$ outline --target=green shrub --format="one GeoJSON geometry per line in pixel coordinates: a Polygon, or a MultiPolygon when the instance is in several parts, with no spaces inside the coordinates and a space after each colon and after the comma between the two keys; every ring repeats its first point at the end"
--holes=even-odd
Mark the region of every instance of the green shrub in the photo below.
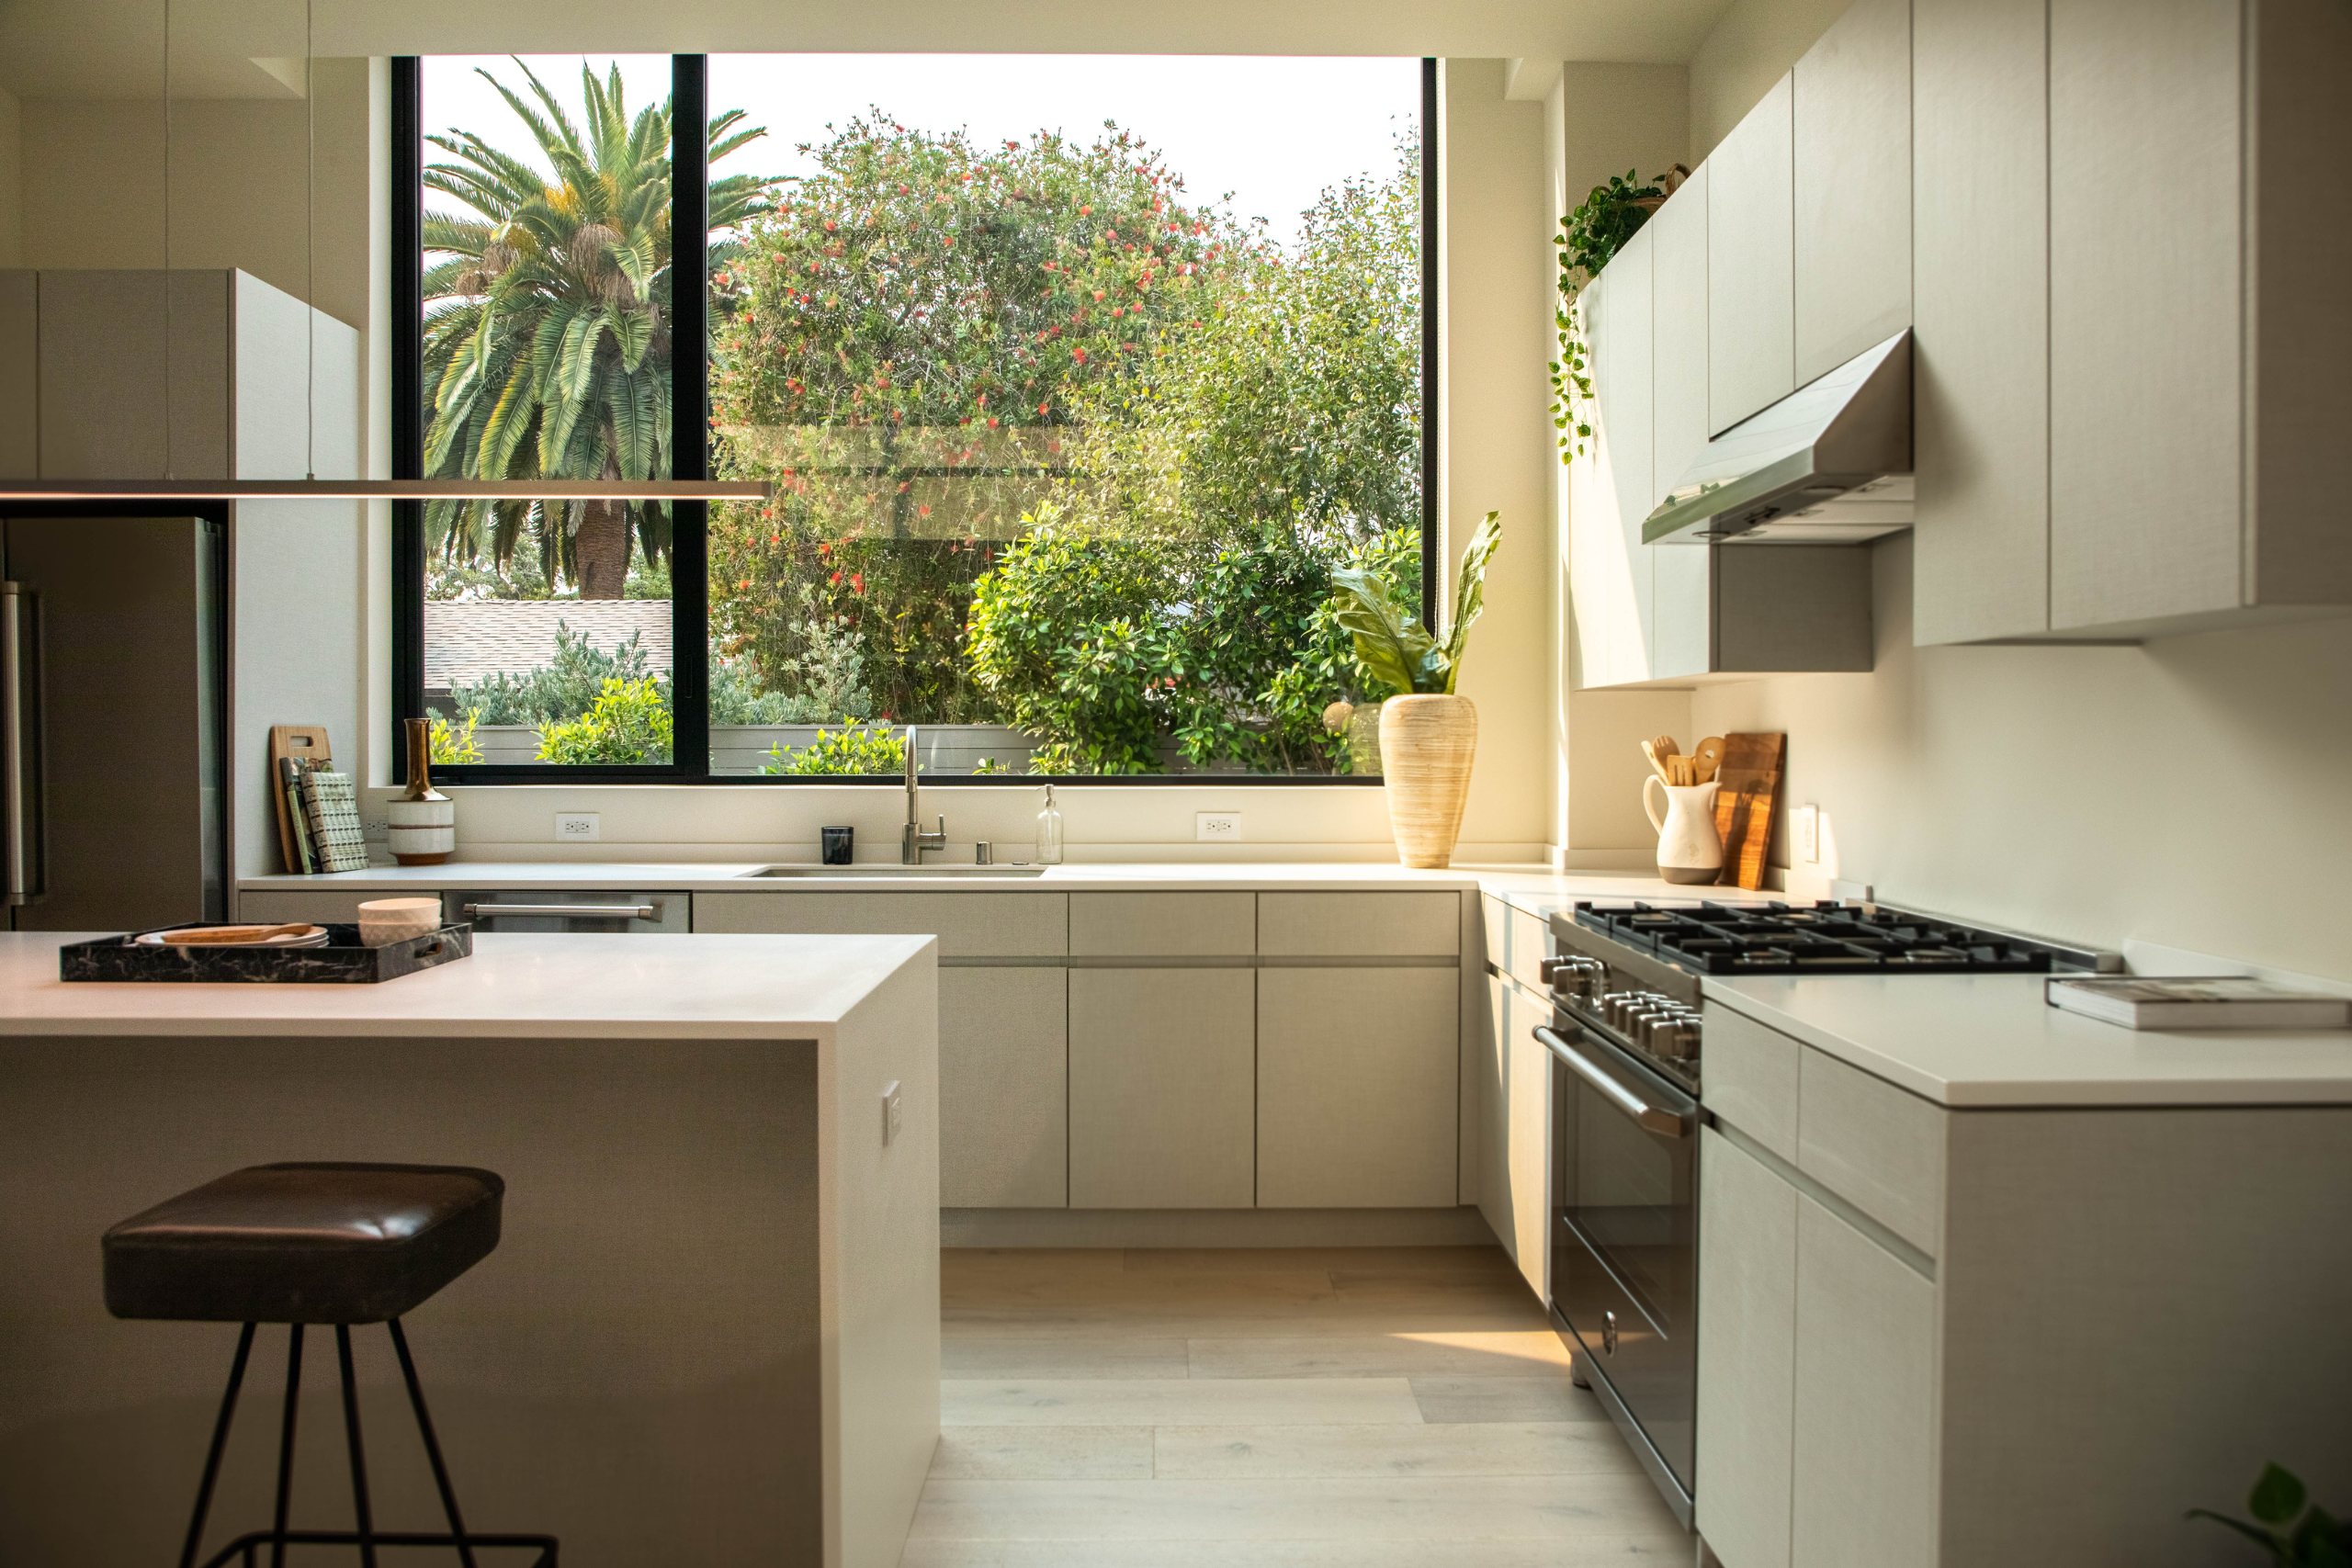
{"type": "Polygon", "coordinates": [[[669,698],[660,682],[649,677],[633,680],[608,678],[587,713],[579,718],[542,726],[537,761],[573,764],[628,764],[666,763],[672,760],[673,723],[669,698]]]}
{"type": "Polygon", "coordinates": [[[591,710],[610,681],[637,682],[654,679],[663,689],[663,705],[667,708],[667,679],[650,675],[648,656],[637,633],[607,652],[592,648],[584,632],[574,632],[559,621],[554,660],[517,676],[500,671],[472,684],[452,684],[449,704],[454,712],[472,714],[480,724],[497,726],[548,726],[578,718],[591,710]]]}
{"type": "Polygon", "coordinates": [[[837,730],[820,729],[812,743],[786,755],[780,747],[771,747],[767,754],[775,761],[763,769],[763,773],[791,775],[854,775],[903,773],[907,762],[903,732],[888,729],[847,728],[837,730]]]}
{"type": "Polygon", "coordinates": [[[479,716],[469,711],[461,729],[447,717],[436,716],[431,717],[428,733],[428,758],[432,764],[456,764],[479,763],[483,760],[474,736],[479,716]]]}

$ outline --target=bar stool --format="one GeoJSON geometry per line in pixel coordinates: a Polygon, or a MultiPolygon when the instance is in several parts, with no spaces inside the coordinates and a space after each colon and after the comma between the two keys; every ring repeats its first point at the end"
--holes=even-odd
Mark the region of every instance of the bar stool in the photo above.
{"type": "Polygon", "coordinates": [[[503,1180],[493,1172],[471,1168],[346,1163],[289,1163],[247,1168],[181,1194],[117,1224],[103,1236],[105,1302],[117,1318],[242,1323],[179,1567],[194,1568],[244,1372],[259,1323],[287,1323],[290,1339],[272,1529],[243,1534],[204,1561],[202,1568],[216,1568],[241,1555],[249,1568],[264,1544],[279,1568],[288,1544],[355,1545],[366,1568],[375,1568],[380,1546],[447,1546],[470,1568],[478,1547],[529,1547],[539,1551],[531,1568],[555,1568],[558,1542],[554,1536],[468,1533],[462,1520],[400,1319],[495,1248],[499,1238],[503,1180]],[[447,1533],[379,1532],[373,1528],[354,1376],[350,1325],[386,1323],[448,1525],[447,1533]],[[290,1530],[288,1517],[305,1325],[334,1325],[356,1528],[349,1531],[290,1530]]]}

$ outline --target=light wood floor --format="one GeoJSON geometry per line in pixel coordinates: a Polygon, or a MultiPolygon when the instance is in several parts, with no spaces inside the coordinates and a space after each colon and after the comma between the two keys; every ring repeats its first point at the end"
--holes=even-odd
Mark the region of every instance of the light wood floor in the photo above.
{"type": "Polygon", "coordinates": [[[1634,1557],[1689,1563],[1694,1550],[1592,1398],[1569,1382],[1566,1357],[1538,1304],[1498,1248],[947,1251],[944,1257],[944,1432],[902,1568],[1571,1568],[1634,1557]]]}

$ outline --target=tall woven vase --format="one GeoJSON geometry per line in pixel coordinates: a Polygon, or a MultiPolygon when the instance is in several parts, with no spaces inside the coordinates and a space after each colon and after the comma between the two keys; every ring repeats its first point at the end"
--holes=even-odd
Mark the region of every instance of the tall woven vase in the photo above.
{"type": "Polygon", "coordinates": [[[1401,862],[1408,867],[1437,869],[1449,866],[1458,837],[1471,775],[1476,739],[1476,715],[1471,701],[1456,695],[1415,694],[1389,698],[1380,708],[1380,737],[1386,799],[1401,862]]]}

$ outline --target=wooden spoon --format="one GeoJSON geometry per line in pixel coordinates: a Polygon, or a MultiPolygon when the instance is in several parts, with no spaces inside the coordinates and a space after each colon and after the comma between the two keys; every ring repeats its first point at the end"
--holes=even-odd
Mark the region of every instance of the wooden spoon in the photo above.
{"type": "Polygon", "coordinates": [[[1693,755],[1698,770],[1695,782],[1702,784],[1713,780],[1720,767],[1726,747],[1724,737],[1716,736],[1701,740],[1694,748],[1693,755]]]}
{"type": "Polygon", "coordinates": [[[165,944],[222,944],[260,942],[282,935],[306,934],[313,928],[306,921],[267,926],[249,925],[188,929],[160,933],[160,940],[165,944]]]}
{"type": "MultiPolygon", "coordinates": [[[[1645,740],[1641,742],[1642,751],[1656,774],[1661,781],[1672,785],[1673,779],[1666,760],[1667,753],[1659,752],[1656,740],[1645,740]]],[[[1672,744],[1669,739],[1668,745],[1670,754],[1672,744]]]]}

